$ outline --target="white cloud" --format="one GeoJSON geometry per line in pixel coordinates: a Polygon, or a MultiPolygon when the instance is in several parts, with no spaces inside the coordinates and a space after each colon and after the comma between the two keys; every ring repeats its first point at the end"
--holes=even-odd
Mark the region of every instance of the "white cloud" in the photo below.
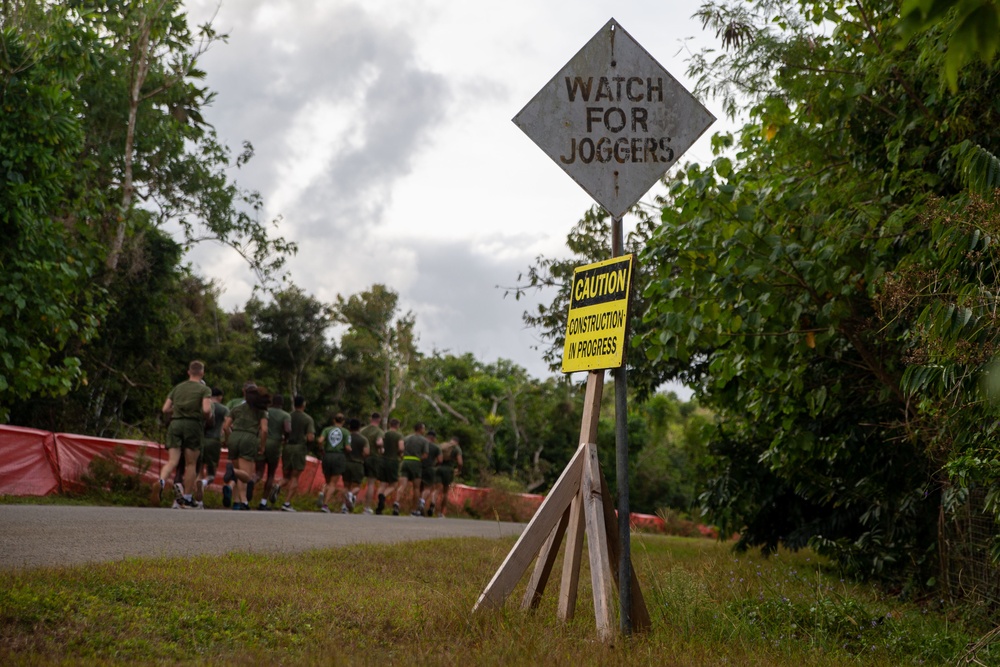
{"type": "MultiPolygon", "coordinates": [[[[219,94],[205,115],[231,147],[249,139],[257,156],[236,175],[239,183],[263,193],[267,218],[282,216],[280,234],[299,243],[299,253],[288,262],[294,282],[324,302],[351,295],[379,281],[400,293],[401,308],[415,311],[421,347],[472,353],[485,361],[508,357],[539,377],[545,373],[534,332],[525,330],[520,316],[527,304],[504,297],[496,285],[509,285],[540,255],[561,254],[566,234],[593,201],[509,120],[534,94],[612,16],[684,83],[684,64],[677,56],[679,40],[701,32],[690,18],[699,1],[587,0],[572,4],[542,0],[421,0],[230,0],[219,8],[215,28],[230,34],[228,44],[216,44],[200,61],[210,88],[219,94]]],[[[250,276],[231,252],[204,245],[190,255],[203,274],[224,281],[226,307],[242,307],[252,288],[250,276]]],[[[187,3],[194,22],[205,21],[216,10],[216,0],[198,0],[187,3]]],[[[707,149],[695,147],[697,158],[709,158],[707,149]]]]}

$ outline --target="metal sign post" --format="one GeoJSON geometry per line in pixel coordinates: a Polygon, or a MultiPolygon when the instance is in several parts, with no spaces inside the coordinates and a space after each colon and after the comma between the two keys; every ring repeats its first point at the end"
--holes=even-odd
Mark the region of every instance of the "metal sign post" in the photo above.
{"type": "MultiPolygon", "coordinates": [[[[620,632],[626,635],[650,624],[640,587],[631,569],[627,423],[627,315],[619,327],[612,327],[614,303],[610,303],[601,322],[617,330],[613,336],[584,336],[574,340],[572,308],[563,363],[563,371],[589,370],[579,448],[474,607],[500,606],[537,554],[536,565],[521,606],[534,609],[540,599],[564,535],[568,535],[559,605],[559,618],[566,621],[573,616],[584,531],[587,535],[598,633],[605,642],[612,639],[610,601],[612,583],[619,585],[620,632]],[[615,527],[613,505],[597,459],[596,436],[604,374],[606,368],[614,368],[618,521],[615,527]],[[621,347],[612,352],[609,340],[621,347]]],[[[612,18],[535,96],[512,120],[612,216],[612,258],[624,255],[622,218],[716,119],[612,18]]],[[[595,290],[592,303],[608,304],[615,300],[611,283],[616,280],[604,262],[587,267],[604,276],[603,288],[595,290]]],[[[631,286],[632,258],[628,259],[631,286]]]]}

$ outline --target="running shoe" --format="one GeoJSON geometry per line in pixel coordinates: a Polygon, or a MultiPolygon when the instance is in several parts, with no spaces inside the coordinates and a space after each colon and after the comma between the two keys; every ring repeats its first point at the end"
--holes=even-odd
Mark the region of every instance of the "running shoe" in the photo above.
{"type": "Polygon", "coordinates": [[[162,503],[165,486],[165,479],[159,479],[158,497],[158,501],[162,503]]]}
{"type": "Polygon", "coordinates": [[[171,509],[183,509],[184,507],[183,503],[179,499],[175,499],[172,504],[171,509]]]}
{"type": "Polygon", "coordinates": [[[257,507],[258,512],[259,511],[270,511],[271,507],[263,502],[261,502],[257,507]]]}
{"type": "Polygon", "coordinates": [[[255,483],[253,479],[247,483],[246,488],[246,496],[248,505],[252,500],[253,492],[255,483]]]}
{"type": "Polygon", "coordinates": [[[227,462],[226,469],[223,479],[223,483],[227,484],[235,479],[235,475],[234,468],[232,462],[227,462]]]}
{"type": "Polygon", "coordinates": [[[281,511],[288,512],[297,512],[297,510],[290,505],[291,504],[287,502],[282,505],[281,510],[281,511]]]}
{"type": "Polygon", "coordinates": [[[269,503],[273,505],[276,504],[280,490],[280,484],[275,483],[267,499],[269,503]]]}
{"type": "Polygon", "coordinates": [[[346,507],[349,512],[353,511],[355,504],[355,497],[353,493],[348,491],[345,495],[346,495],[346,507]]]}
{"type": "Polygon", "coordinates": [[[347,514],[350,512],[349,511],[346,505],[344,504],[343,503],[340,512],[342,514],[347,514]]]}
{"type": "Polygon", "coordinates": [[[384,511],[386,502],[386,498],[384,494],[380,493],[378,496],[378,504],[375,511],[375,515],[381,515],[384,511]]]}
{"type": "Polygon", "coordinates": [[[320,511],[324,513],[330,513],[330,511],[329,507],[325,504],[324,504],[320,506],[320,511]]]}
{"type": "Polygon", "coordinates": [[[394,502],[393,504],[392,515],[395,516],[399,516],[400,514],[400,507],[398,502],[394,502]]]}
{"type": "Polygon", "coordinates": [[[435,504],[431,503],[428,510],[427,511],[426,516],[429,517],[433,517],[435,512],[435,504]]]}
{"type": "Polygon", "coordinates": [[[179,499],[183,498],[184,493],[184,489],[182,483],[175,483],[174,488],[175,498],[179,499]]]}
{"type": "Polygon", "coordinates": [[[203,501],[200,501],[196,500],[191,503],[189,507],[193,509],[205,509],[203,501]]]}
{"type": "Polygon", "coordinates": [[[369,515],[373,515],[374,511],[369,507],[365,507],[363,511],[364,514],[369,515]]]}
{"type": "Polygon", "coordinates": [[[324,497],[324,493],[320,492],[316,501],[317,507],[321,508],[325,506],[324,497]]]}
{"type": "Polygon", "coordinates": [[[424,514],[421,510],[417,509],[418,510],[413,510],[410,514],[412,515],[410,516],[422,517],[425,515],[424,514]]]}
{"type": "Polygon", "coordinates": [[[198,479],[200,480],[196,480],[194,499],[198,501],[203,501],[204,484],[203,480],[198,479]]]}
{"type": "Polygon", "coordinates": [[[225,485],[222,490],[223,496],[222,502],[223,506],[227,508],[233,505],[232,500],[233,492],[231,486],[225,485]]]}

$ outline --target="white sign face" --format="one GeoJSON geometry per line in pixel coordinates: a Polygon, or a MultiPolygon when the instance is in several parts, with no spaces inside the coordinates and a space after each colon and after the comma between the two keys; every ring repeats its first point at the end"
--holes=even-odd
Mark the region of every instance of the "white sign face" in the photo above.
{"type": "Polygon", "coordinates": [[[714,116],[675,79],[612,18],[535,96],[513,120],[534,142],[614,217],[619,218],[643,196],[715,120],[714,116]]]}

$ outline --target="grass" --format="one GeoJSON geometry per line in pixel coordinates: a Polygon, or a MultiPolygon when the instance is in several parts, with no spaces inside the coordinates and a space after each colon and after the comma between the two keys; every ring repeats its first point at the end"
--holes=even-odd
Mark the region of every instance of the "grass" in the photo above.
{"type": "MultiPolygon", "coordinates": [[[[230,662],[299,664],[638,665],[953,665],[976,635],[936,610],[881,598],[875,589],[842,582],[811,553],[781,553],[770,558],[734,555],[725,544],[695,539],[640,535],[633,540],[633,556],[653,621],[652,631],[606,646],[597,641],[585,557],[576,618],[564,625],[556,621],[557,573],[536,612],[517,609],[524,581],[502,610],[470,614],[476,600],[514,542],[510,540],[453,539],[396,545],[364,545],[292,555],[254,555],[130,560],[94,566],[0,572],[0,664],[157,664],[230,662]]],[[[982,664],[998,664],[997,645],[978,656],[982,664]]]]}

